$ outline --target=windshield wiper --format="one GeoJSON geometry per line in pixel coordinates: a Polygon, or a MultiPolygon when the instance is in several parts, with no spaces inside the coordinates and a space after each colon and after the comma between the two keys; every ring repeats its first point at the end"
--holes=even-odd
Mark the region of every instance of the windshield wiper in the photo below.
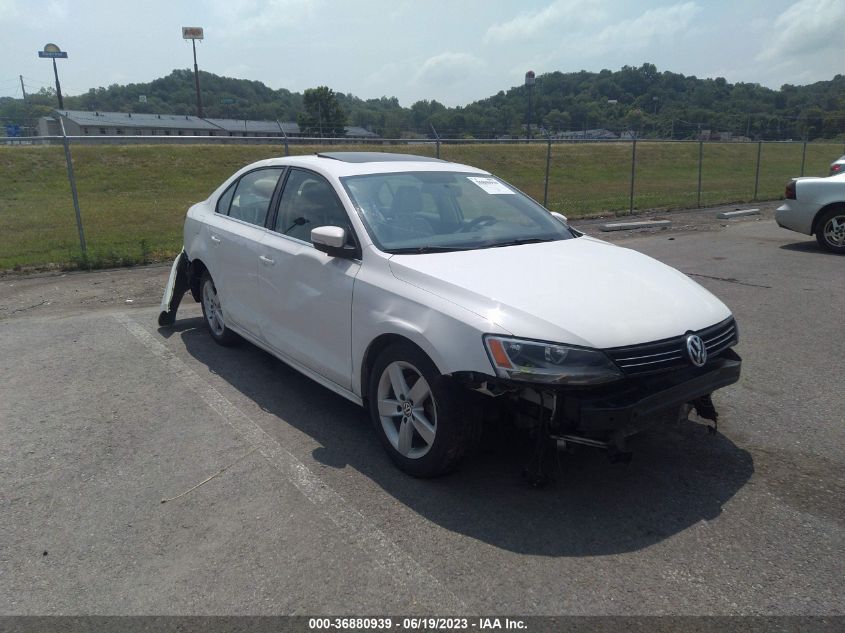
{"type": "Polygon", "coordinates": [[[523,238],[519,239],[516,239],[503,242],[498,242],[484,245],[484,248],[491,248],[511,246],[556,241],[556,238],[523,238]]]}
{"type": "Polygon", "coordinates": [[[475,247],[443,246],[423,245],[425,246],[410,247],[391,249],[387,249],[386,252],[390,254],[421,254],[459,251],[474,250],[475,247]]]}

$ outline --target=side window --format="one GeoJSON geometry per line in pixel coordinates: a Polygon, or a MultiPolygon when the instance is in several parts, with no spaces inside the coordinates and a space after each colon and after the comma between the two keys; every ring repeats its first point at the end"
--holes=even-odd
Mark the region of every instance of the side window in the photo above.
{"type": "Polygon", "coordinates": [[[224,215],[228,215],[229,209],[237,184],[236,182],[229,186],[222,196],[220,197],[216,206],[216,212],[224,215]]]}
{"type": "Polygon", "coordinates": [[[330,184],[322,176],[302,170],[292,169],[288,178],[281,199],[274,229],[276,232],[309,242],[311,230],[321,226],[337,226],[345,229],[347,233],[347,243],[353,244],[352,229],[347,213],[330,184]]]}
{"type": "MultiPolygon", "coordinates": [[[[282,170],[281,168],[268,168],[250,172],[241,177],[234,186],[228,212],[229,217],[239,219],[260,226],[264,225],[272,196],[282,170]]],[[[221,197],[219,205],[229,195],[228,191],[221,197]]]]}

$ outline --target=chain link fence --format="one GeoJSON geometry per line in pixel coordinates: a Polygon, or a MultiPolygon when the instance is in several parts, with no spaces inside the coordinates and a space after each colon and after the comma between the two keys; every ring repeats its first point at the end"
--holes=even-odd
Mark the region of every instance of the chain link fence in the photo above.
{"type": "Polygon", "coordinates": [[[808,142],[751,142],[747,143],[639,140],[624,141],[496,140],[385,140],[213,137],[30,137],[0,146],[0,270],[39,267],[93,267],[136,264],[169,259],[181,249],[184,214],[189,205],[203,199],[237,168],[264,158],[329,151],[385,151],[417,154],[477,166],[498,175],[553,210],[573,218],[612,214],[625,215],[648,209],[674,209],[779,199],[790,178],[803,175],[827,176],[829,164],[845,151],[841,143],[808,142]]]}

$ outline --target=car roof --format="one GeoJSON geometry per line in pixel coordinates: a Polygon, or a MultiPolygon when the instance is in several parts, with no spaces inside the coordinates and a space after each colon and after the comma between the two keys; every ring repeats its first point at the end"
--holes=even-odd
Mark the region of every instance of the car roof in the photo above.
{"type": "Polygon", "coordinates": [[[324,174],[337,177],[383,173],[417,171],[453,171],[483,174],[490,173],[478,168],[425,156],[419,156],[408,154],[377,152],[326,152],[317,154],[281,157],[264,160],[249,166],[249,168],[273,166],[297,166],[315,170],[324,174]]]}

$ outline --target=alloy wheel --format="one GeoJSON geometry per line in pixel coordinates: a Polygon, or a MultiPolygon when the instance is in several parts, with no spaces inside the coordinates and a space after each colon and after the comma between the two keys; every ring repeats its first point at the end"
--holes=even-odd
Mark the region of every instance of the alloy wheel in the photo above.
{"type": "Polygon", "coordinates": [[[437,419],[436,404],[430,386],[417,368],[405,361],[395,361],[386,366],[380,377],[377,394],[379,419],[388,441],[399,454],[410,459],[419,459],[428,453],[434,442],[437,430],[437,419]]]}
{"type": "Polygon", "coordinates": [[[215,335],[220,336],[223,334],[225,327],[219,297],[212,281],[209,278],[203,286],[202,296],[205,309],[207,322],[210,328],[215,335]]]}
{"type": "Polygon", "coordinates": [[[837,215],[830,218],[825,224],[823,231],[824,238],[830,245],[836,248],[841,248],[845,247],[845,215],[837,215]]]}

